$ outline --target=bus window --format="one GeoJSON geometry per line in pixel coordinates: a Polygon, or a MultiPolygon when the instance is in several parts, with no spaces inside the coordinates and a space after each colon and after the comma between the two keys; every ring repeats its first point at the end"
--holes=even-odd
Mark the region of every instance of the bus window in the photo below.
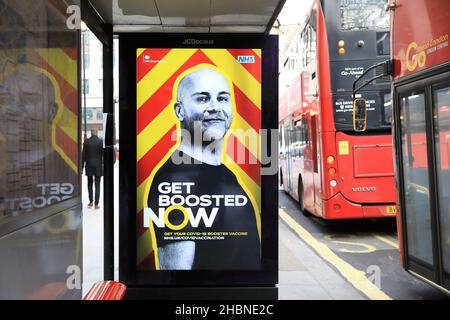
{"type": "Polygon", "coordinates": [[[296,140],[295,127],[294,129],[289,131],[290,137],[291,148],[290,146],[291,153],[291,157],[292,155],[294,157],[298,155],[297,152],[298,150],[296,140]]]}
{"type": "Polygon", "coordinates": [[[308,144],[309,139],[308,130],[308,123],[306,118],[303,118],[302,121],[303,138],[303,142],[305,145],[308,144]]]}
{"type": "Polygon", "coordinates": [[[402,120],[402,130],[401,132],[405,197],[404,209],[406,213],[407,235],[407,240],[409,255],[413,259],[418,260],[429,265],[433,264],[430,208],[428,166],[426,136],[425,113],[425,96],[423,92],[414,92],[400,98],[400,116],[402,120]]]}
{"type": "Polygon", "coordinates": [[[340,6],[341,22],[341,29],[345,31],[366,30],[370,30],[389,29],[389,15],[385,10],[385,5],[387,4],[387,0],[341,0],[340,6]]]}
{"type": "Polygon", "coordinates": [[[296,133],[296,139],[298,154],[296,155],[301,156],[302,156],[301,148],[302,144],[302,133],[301,128],[299,128],[297,127],[295,131],[296,133]]]}
{"type": "Polygon", "coordinates": [[[434,90],[433,95],[434,106],[433,107],[435,116],[434,119],[435,133],[436,153],[438,190],[440,213],[441,241],[442,245],[443,260],[444,270],[450,274],[450,169],[449,165],[450,139],[450,85],[447,85],[434,90]]]}
{"type": "Polygon", "coordinates": [[[311,13],[310,18],[308,22],[302,32],[301,37],[302,45],[303,49],[302,56],[302,66],[305,67],[309,65],[315,58],[316,54],[316,20],[317,10],[318,9],[314,8],[311,13]]]}
{"type": "Polygon", "coordinates": [[[384,107],[382,109],[383,113],[383,117],[382,121],[384,125],[391,125],[392,121],[392,106],[391,95],[390,93],[387,93],[383,94],[383,105],[384,107]]]}

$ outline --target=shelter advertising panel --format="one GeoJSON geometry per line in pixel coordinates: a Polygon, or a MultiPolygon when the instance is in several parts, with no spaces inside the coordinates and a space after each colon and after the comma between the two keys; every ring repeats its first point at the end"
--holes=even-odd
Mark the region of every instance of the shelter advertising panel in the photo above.
{"type": "Polygon", "coordinates": [[[262,50],[257,48],[239,49],[193,48],[138,48],[136,52],[136,162],[136,199],[136,267],[138,271],[155,270],[261,270],[261,178],[260,171],[261,87],[261,70],[262,50]]]}

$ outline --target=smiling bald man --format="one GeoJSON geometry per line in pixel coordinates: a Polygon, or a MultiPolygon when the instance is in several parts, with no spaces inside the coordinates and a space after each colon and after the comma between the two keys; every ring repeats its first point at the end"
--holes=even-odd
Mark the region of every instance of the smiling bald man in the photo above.
{"type": "Polygon", "coordinates": [[[205,67],[193,71],[185,75],[179,82],[174,107],[182,131],[180,144],[178,148],[159,170],[153,179],[148,198],[148,206],[156,215],[162,209],[165,213],[165,226],[158,225],[153,221],[158,250],[159,270],[255,270],[260,268],[260,243],[256,220],[256,211],[246,193],[232,172],[221,162],[224,137],[231,127],[233,111],[229,81],[220,73],[214,69],[205,67]],[[167,192],[161,192],[160,185],[174,182],[188,184],[189,188],[167,192]],[[174,237],[166,236],[178,226],[182,226],[179,231],[188,235],[190,231],[202,236],[190,237],[174,237]],[[172,207],[183,200],[184,211],[172,207]],[[230,198],[244,200],[239,204],[229,202],[230,198]],[[205,234],[220,234],[220,237],[204,237],[205,234]],[[196,203],[195,199],[205,200],[196,203]]]}

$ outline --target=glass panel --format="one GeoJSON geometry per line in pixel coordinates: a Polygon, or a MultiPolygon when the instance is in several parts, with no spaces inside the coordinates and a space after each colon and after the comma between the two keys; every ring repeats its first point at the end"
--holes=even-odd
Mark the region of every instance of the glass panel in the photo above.
{"type": "Polygon", "coordinates": [[[83,60],[84,68],[89,69],[90,67],[90,35],[86,28],[83,28],[82,32],[83,52],[83,60]]]}
{"type": "Polygon", "coordinates": [[[83,134],[85,140],[89,138],[92,130],[97,130],[98,137],[103,137],[102,127],[103,109],[103,70],[102,66],[103,56],[103,45],[87,26],[83,22],[81,25],[81,32],[82,48],[84,51],[82,55],[84,58],[82,61],[82,105],[84,117],[82,122],[83,134]]]}
{"type": "Polygon", "coordinates": [[[94,119],[93,112],[93,108],[86,108],[86,120],[92,120],[94,119]]]}
{"type": "Polygon", "coordinates": [[[96,108],[96,119],[99,120],[103,120],[103,109],[101,108],[96,108]]]}
{"type": "Polygon", "coordinates": [[[432,265],[433,263],[430,211],[428,165],[426,135],[425,112],[425,97],[423,92],[421,93],[412,93],[408,96],[401,97],[400,104],[400,112],[402,135],[402,145],[403,167],[405,194],[405,202],[407,233],[407,242],[410,256],[432,265]]]}
{"type": "Polygon", "coordinates": [[[449,166],[450,154],[450,86],[434,91],[433,99],[434,103],[434,115],[436,151],[438,190],[440,209],[441,235],[443,259],[443,265],[446,272],[450,273],[450,170],[449,166]]]}
{"type": "Polygon", "coordinates": [[[391,125],[392,121],[392,104],[391,95],[390,93],[387,93],[383,94],[383,106],[384,104],[383,112],[383,123],[386,125],[391,125]]]}
{"type": "Polygon", "coordinates": [[[89,79],[82,79],[81,88],[82,94],[84,94],[88,95],[89,93],[89,79]]]}
{"type": "Polygon", "coordinates": [[[62,2],[35,0],[37,1],[0,1],[0,19],[2,27],[0,33],[0,199],[0,224],[10,221],[10,217],[23,215],[75,196],[79,195],[78,174],[78,99],[77,86],[78,78],[77,43],[77,29],[68,29],[66,7],[62,2]]]}
{"type": "Polygon", "coordinates": [[[366,30],[389,29],[389,14],[386,12],[385,7],[387,3],[387,0],[341,0],[340,10],[341,18],[341,26],[342,30],[366,30]]]}

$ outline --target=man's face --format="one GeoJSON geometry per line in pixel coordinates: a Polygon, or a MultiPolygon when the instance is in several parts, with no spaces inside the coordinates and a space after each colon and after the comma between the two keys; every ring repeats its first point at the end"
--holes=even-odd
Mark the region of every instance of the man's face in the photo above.
{"type": "Polygon", "coordinates": [[[214,70],[205,68],[194,71],[183,79],[180,83],[178,90],[178,101],[182,110],[177,113],[183,127],[193,134],[195,130],[201,130],[204,141],[210,141],[222,139],[230,127],[232,120],[232,110],[230,90],[228,83],[224,76],[214,70]]]}
{"type": "Polygon", "coordinates": [[[51,124],[55,111],[53,110],[54,102],[54,91],[50,81],[43,75],[33,70],[23,68],[15,71],[0,81],[0,118],[6,120],[0,128],[0,163],[4,163],[0,168],[0,174],[6,170],[5,164],[24,159],[30,162],[36,161],[42,159],[51,146],[51,124]],[[35,141],[32,148],[21,149],[21,141],[35,141]],[[13,159],[7,160],[5,155],[9,155],[13,159]]]}

